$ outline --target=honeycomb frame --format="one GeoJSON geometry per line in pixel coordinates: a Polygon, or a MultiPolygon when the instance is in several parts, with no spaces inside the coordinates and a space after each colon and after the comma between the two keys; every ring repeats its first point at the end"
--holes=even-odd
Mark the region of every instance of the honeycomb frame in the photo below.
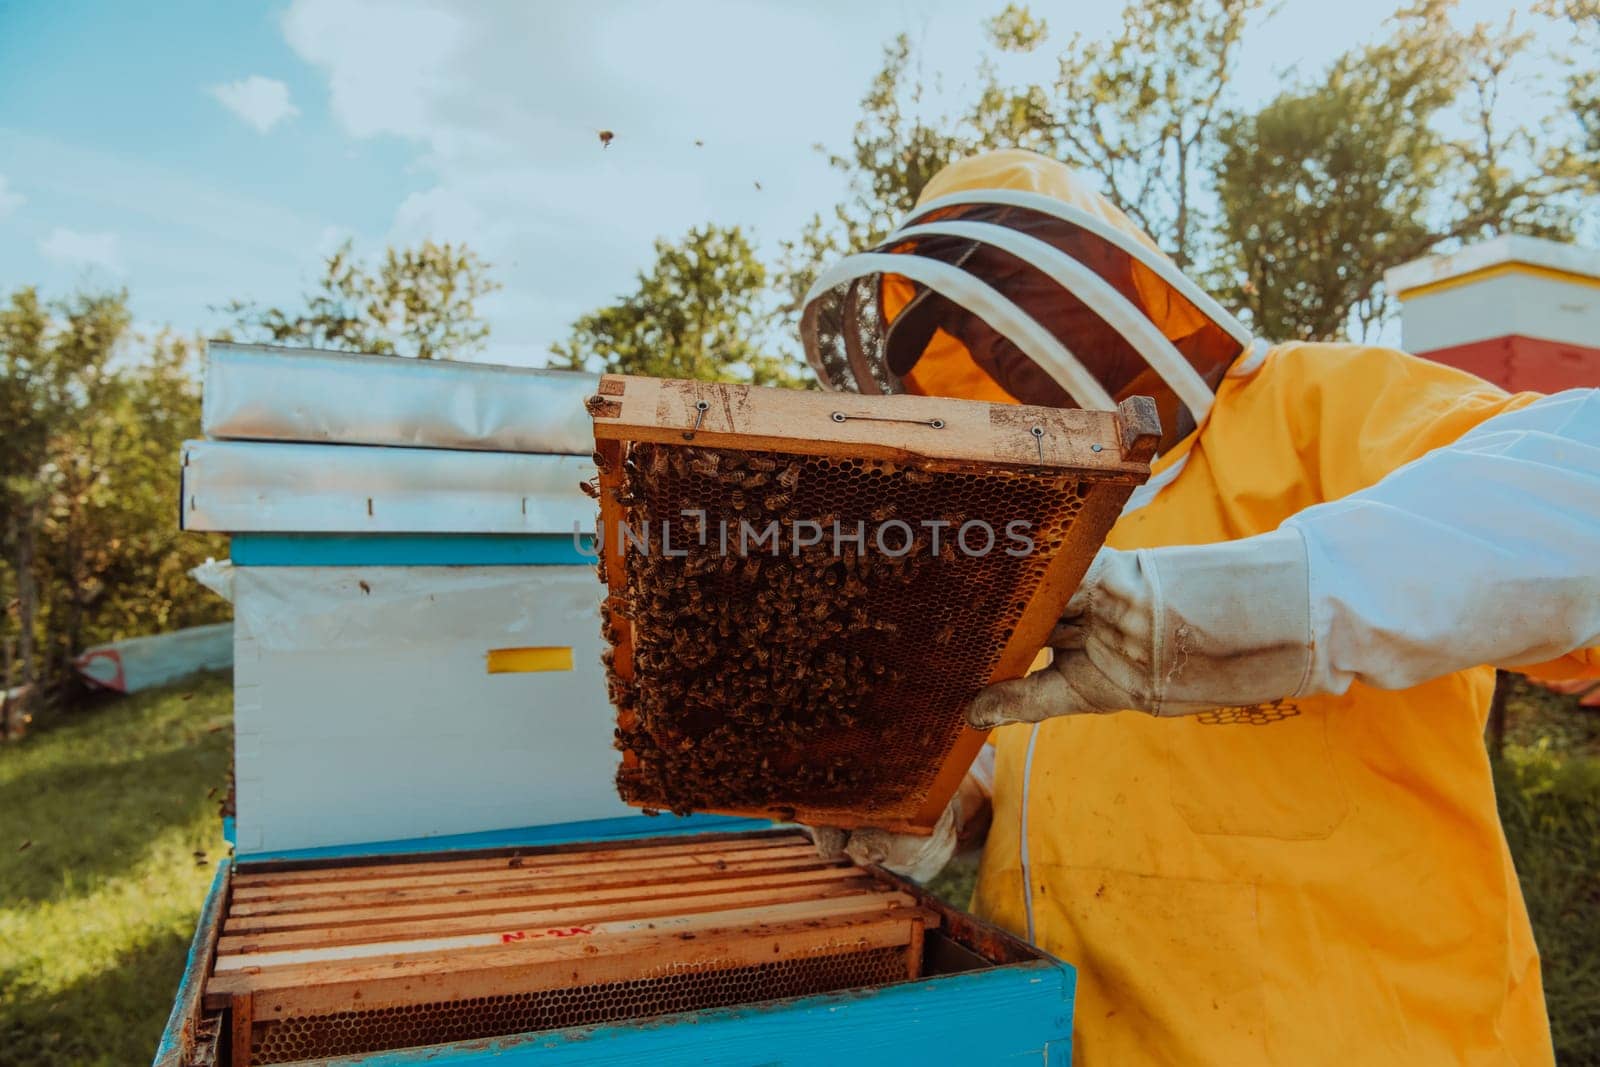
{"type": "Polygon", "coordinates": [[[805,834],[775,830],[413,856],[247,864],[232,873],[201,1001],[206,1011],[221,1014],[233,1065],[305,1061],[634,1020],[893,983],[920,976],[925,931],[940,926],[942,913],[895,879],[817,854],[805,834]]]}
{"type": "Polygon", "coordinates": [[[712,383],[606,375],[588,402],[595,429],[601,577],[608,587],[602,621],[621,760],[617,782],[624,801],[647,810],[702,811],[845,827],[866,826],[930,833],[985,738],[965,726],[961,710],[981,686],[1026,673],[1132,490],[1146,479],[1160,430],[1151,400],[1135,397],[1113,412],[1050,409],[931,398],[846,396],[712,383]],[[995,531],[1025,521],[1034,549],[1019,559],[995,550],[980,557],[915,538],[944,522],[951,533],[973,519],[995,531]],[[903,563],[840,547],[839,534],[900,521],[913,548],[903,563]],[[772,546],[729,543],[730,526],[760,530],[780,519],[772,546]],[[806,544],[794,522],[833,524],[831,554],[806,544]],[[675,540],[661,537],[661,520],[685,516],[675,540]]]}

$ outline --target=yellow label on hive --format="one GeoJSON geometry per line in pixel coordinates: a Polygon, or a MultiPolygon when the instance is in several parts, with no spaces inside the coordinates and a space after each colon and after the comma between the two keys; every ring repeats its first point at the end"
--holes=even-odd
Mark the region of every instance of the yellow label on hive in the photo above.
{"type": "Polygon", "coordinates": [[[573,654],[571,646],[539,646],[535,647],[518,647],[489,650],[487,654],[487,673],[520,673],[573,670],[573,654]]]}

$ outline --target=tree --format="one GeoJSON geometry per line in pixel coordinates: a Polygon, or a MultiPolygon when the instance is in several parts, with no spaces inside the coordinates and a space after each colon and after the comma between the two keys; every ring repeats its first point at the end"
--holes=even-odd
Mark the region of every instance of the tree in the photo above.
{"type": "Polygon", "coordinates": [[[905,218],[932,177],[948,164],[980,146],[961,121],[944,117],[929,119],[921,114],[925,88],[913,70],[913,52],[909,37],[901,33],[885,47],[883,65],[862,100],[863,115],[854,126],[849,147],[842,153],[828,155],[830,166],[849,176],[848,198],[826,214],[815,214],[795,239],[783,242],[774,281],[785,337],[795,337],[804,297],[825,263],[851,251],[859,251],[878,244],[905,218]]]}
{"type": "Polygon", "coordinates": [[[71,661],[84,647],[96,643],[225,617],[226,607],[187,578],[187,569],[222,547],[220,538],[180,535],[174,517],[182,440],[199,432],[199,392],[194,373],[194,345],[167,334],[149,340],[132,334],[126,293],[83,293],[47,305],[31,287],[15,291],[0,313],[0,406],[11,430],[0,445],[0,498],[5,514],[0,589],[16,599],[16,610],[5,615],[5,630],[20,651],[23,682],[39,681],[57,695],[72,681],[71,661]]]}
{"type": "Polygon", "coordinates": [[[1558,22],[1569,39],[1568,49],[1556,58],[1565,66],[1564,103],[1570,121],[1571,135],[1552,146],[1544,162],[1548,170],[1567,179],[1577,191],[1591,196],[1600,195],[1600,67],[1595,66],[1594,57],[1600,50],[1600,0],[1542,0],[1534,10],[1558,22]]]}
{"type": "Polygon", "coordinates": [[[303,310],[263,309],[251,301],[235,301],[225,307],[246,339],[340,350],[430,358],[460,358],[481,350],[490,330],[477,311],[477,301],[501,288],[489,276],[490,266],[464,245],[426,241],[414,248],[388,248],[375,271],[359,262],[348,240],[324,260],[323,272],[313,289],[304,294],[303,310]]]}
{"type": "MultiPolygon", "coordinates": [[[[1045,48],[1050,29],[1024,6],[1012,3],[987,23],[988,45],[980,60],[981,92],[957,118],[924,114],[924,81],[906,38],[896,38],[866,96],[848,150],[828,157],[850,180],[848,197],[784,246],[777,275],[780,305],[792,333],[804,293],[826,261],[878,242],[905,216],[938,167],[977,148],[1029,147],[1090,172],[1110,201],[1150,233],[1181,267],[1238,309],[1265,337],[1334,339],[1369,331],[1393,312],[1380,286],[1384,269],[1466,239],[1513,231],[1565,237],[1573,233],[1577,192],[1600,193],[1599,107],[1587,107],[1600,85],[1579,55],[1566,55],[1567,101],[1579,134],[1509,121],[1498,99],[1530,45],[1513,23],[1454,28],[1451,0],[1419,0],[1396,14],[1386,41],[1350,50],[1322,73],[1301,79],[1258,110],[1241,109],[1230,95],[1242,43],[1267,0],[1140,0],[1125,7],[1118,30],[1103,42],[1074,37],[1061,49],[1055,77],[1045,84],[1007,84],[1001,77],[1003,55],[1045,48]]],[[[1598,0],[1543,0],[1546,15],[1569,19],[1583,41],[1600,32],[1598,0]]]]}
{"type": "Polygon", "coordinates": [[[769,316],[762,308],[767,275],[741,228],[710,225],[692,229],[680,242],[656,241],[654,266],[638,275],[637,288],[614,303],[577,319],[567,342],[553,345],[551,366],[569,369],[602,368],[608,372],[706,380],[732,380],[764,385],[796,386],[802,383],[791,360],[763,353],[758,345],[766,334],[769,316]]]}
{"type": "Polygon", "coordinates": [[[1381,281],[1384,269],[1426,254],[1446,242],[1512,231],[1559,236],[1570,224],[1554,198],[1550,175],[1532,168],[1531,132],[1519,126],[1503,130],[1496,107],[1501,82],[1529,39],[1508,23],[1500,30],[1483,24],[1461,33],[1450,24],[1448,0],[1426,0],[1397,14],[1388,40],[1340,56],[1320,81],[1290,88],[1253,114],[1231,114],[1222,127],[1223,152],[1215,173],[1219,254],[1208,276],[1219,296],[1239,308],[1257,333],[1274,340],[1335,339],[1371,333],[1392,311],[1381,281]],[[1463,112],[1465,134],[1452,139],[1442,132],[1453,108],[1463,112]]]}
{"type": "MultiPolygon", "coordinates": [[[[805,294],[825,262],[878,243],[905,218],[932,177],[949,162],[984,148],[1022,147],[1049,154],[1095,173],[1112,202],[1127,212],[1186,266],[1205,251],[1207,218],[1200,201],[1219,148],[1217,127],[1247,19],[1265,0],[1157,0],[1127,6],[1120,35],[1107,42],[1087,42],[1075,35],[1060,56],[1058,77],[1049,85],[1008,86],[1000,81],[992,54],[981,57],[982,91],[961,116],[925,114],[926,89],[908,37],[902,33],[885,48],[883,65],[868,89],[847,151],[828,155],[831,166],[849,176],[849,196],[829,213],[816,215],[796,239],[783,244],[776,277],[781,312],[792,335],[805,294]]],[[[1035,51],[1048,40],[1048,25],[1014,2],[986,23],[989,49],[997,53],[1035,51]]]]}
{"type": "MultiPolygon", "coordinates": [[[[987,147],[1026,147],[1049,154],[1098,175],[1107,198],[1140,225],[1185,269],[1204,255],[1207,231],[1204,185],[1220,151],[1218,128],[1249,18],[1264,6],[1265,0],[1145,0],[1124,7],[1120,33],[1108,41],[1088,41],[1076,34],[1061,54],[1054,84],[1010,89],[991,77],[969,119],[987,147]]],[[[1030,50],[1044,43],[1046,28],[1023,7],[1010,6],[988,25],[992,44],[1002,51],[1030,50]]]]}

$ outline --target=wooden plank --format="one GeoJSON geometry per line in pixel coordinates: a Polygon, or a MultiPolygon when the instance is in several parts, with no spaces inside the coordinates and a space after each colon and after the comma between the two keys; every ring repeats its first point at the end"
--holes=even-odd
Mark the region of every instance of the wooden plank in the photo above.
{"type": "MultiPolygon", "coordinates": [[[[469,899],[454,895],[426,903],[370,905],[366,907],[241,916],[228,919],[223,926],[224,934],[235,935],[437,917],[443,918],[521,908],[577,906],[580,902],[570,890],[552,892],[493,895],[476,894],[469,899]]],[[[810,870],[777,872],[751,876],[728,872],[687,882],[674,881],[585,891],[581,894],[581,903],[623,903],[691,897],[705,893],[807,886],[820,893],[829,885],[857,879],[864,873],[856,867],[835,865],[810,870]]]]}
{"type": "Polygon", "coordinates": [[[928,923],[931,911],[912,908],[821,922],[755,924],[686,938],[656,934],[615,938],[604,955],[591,953],[592,943],[567,940],[530,951],[522,945],[390,960],[356,960],[333,965],[282,967],[215,975],[207,985],[207,1002],[224,1004],[237,991],[256,993],[256,1018],[276,1018],[432,1003],[539,989],[557,989],[660,977],[692,967],[728,969],[785,959],[902,946],[910,943],[912,927],[928,923]]]}
{"type": "Polygon", "coordinates": [[[247,990],[234,993],[230,996],[231,1032],[231,1067],[247,1067],[251,1062],[251,1051],[254,1019],[253,1014],[253,994],[247,990]]]}
{"type": "MultiPolygon", "coordinates": [[[[631,848],[608,848],[585,852],[568,852],[545,855],[530,854],[517,850],[507,850],[503,855],[456,860],[426,860],[417,862],[350,865],[253,873],[242,871],[236,875],[236,883],[240,888],[334,881],[352,881],[405,875],[505,869],[515,859],[519,868],[544,870],[567,866],[642,858],[703,854],[714,851],[701,842],[677,843],[667,839],[667,843],[631,848]]],[[[765,835],[751,835],[749,842],[734,842],[724,847],[761,850],[810,844],[805,834],[787,831],[765,835]]]]}
{"type": "Polygon", "coordinates": [[[190,1067],[197,1039],[203,990],[223,921],[233,869],[231,860],[223,860],[218,866],[203,905],[168,1021],[157,1048],[152,1067],[190,1067]]]}
{"type": "Polygon", "coordinates": [[[735,846],[778,833],[793,833],[797,827],[782,827],[765,819],[756,827],[717,829],[708,827],[676,828],[670,818],[655,836],[603,836],[585,841],[573,835],[570,828],[585,826],[581,823],[529,829],[527,843],[519,843],[518,831],[497,831],[465,836],[475,838],[496,839],[506,843],[472,846],[440,840],[438,848],[423,847],[429,838],[400,843],[400,852],[368,852],[361,846],[312,851],[308,854],[288,853],[272,856],[248,855],[239,859],[239,873],[260,873],[363,866],[379,866],[428,860],[448,861],[509,857],[514,851],[530,857],[589,852],[597,848],[618,849],[645,847],[650,843],[667,839],[680,843],[735,846]]]}
{"type": "Polygon", "coordinates": [[[523,879],[530,881],[584,880],[585,884],[598,876],[653,872],[673,869],[686,871],[726,869],[730,865],[753,861],[814,860],[818,857],[814,846],[810,842],[773,848],[742,849],[700,854],[679,854],[595,863],[586,865],[565,865],[548,869],[533,865],[511,866],[509,861],[491,869],[409,874],[359,879],[346,883],[317,882],[261,885],[235,884],[234,899],[240,901],[286,900],[298,896],[326,895],[348,884],[350,892],[372,893],[392,889],[444,886],[468,886],[478,883],[523,879]]]}
{"type": "Polygon", "coordinates": [[[1070,1056],[1074,989],[1073,970],[1065,964],[1041,960],[1027,965],[993,968],[940,976],[936,981],[901,982],[860,992],[848,991],[740,1006],[708,1015],[697,1013],[648,1021],[626,1020],[435,1047],[398,1050],[366,1059],[386,1067],[437,1067],[482,1062],[553,1067],[703,1067],[709,1064],[864,1065],[980,1064],[989,1067],[1065,1067],[1070,1056]]]}
{"type": "Polygon", "coordinates": [[[622,392],[604,398],[605,406],[590,405],[596,441],[647,441],[703,447],[827,456],[880,458],[895,461],[944,461],[956,469],[1070,470],[1084,477],[1142,482],[1148,475],[1147,463],[1125,457],[1117,412],[991,404],[987,402],[911,396],[869,396],[763,388],[731,384],[624,376],[605,376],[622,384],[622,392]],[[1030,432],[1035,425],[1043,430],[1038,439],[1030,432]]]}
{"type": "Polygon", "coordinates": [[[582,893],[591,889],[667,884],[705,877],[770,874],[788,871],[795,872],[840,866],[847,861],[822,859],[814,855],[807,858],[795,857],[764,862],[731,863],[722,868],[681,868],[644,872],[627,872],[591,878],[579,875],[550,878],[517,875],[511,871],[505,878],[462,885],[430,885],[411,888],[336,891],[329,893],[260,898],[236,902],[229,912],[235,916],[270,914],[389,903],[502,896],[554,890],[582,893]]]}
{"type": "MultiPolygon", "coordinates": [[[[1051,558],[1034,593],[1014,623],[1010,635],[986,684],[1023,677],[1041,650],[1135,486],[1105,486],[1088,495],[1057,553],[1051,558]]],[[[988,733],[963,727],[916,813],[899,831],[930,834],[986,741],[988,733]]]]}
{"type": "MultiPolygon", "coordinates": [[[[619,680],[627,681],[633,679],[632,622],[617,606],[622,603],[620,596],[626,572],[623,538],[619,529],[621,510],[617,496],[625,481],[622,463],[623,445],[616,441],[604,441],[597,438],[595,456],[599,472],[600,506],[601,563],[610,595],[602,605],[603,618],[615,629],[617,639],[613,645],[612,671],[619,680]]],[[[625,763],[632,753],[623,753],[625,763]]],[[[631,713],[621,710],[623,716],[631,713]]]]}
{"type": "Polygon", "coordinates": [[[584,905],[569,902],[566,906],[542,909],[498,910],[466,915],[446,913],[429,918],[222,936],[216,949],[220,955],[242,955],[254,952],[292,948],[398,940],[431,934],[482,932],[624,920],[688,914],[707,914],[736,907],[821,899],[882,891],[870,878],[858,873],[854,878],[829,885],[795,885],[625,902],[584,905]]]}
{"type": "Polygon", "coordinates": [[[518,929],[419,938],[411,940],[363,943],[229,955],[218,954],[213,969],[215,975],[247,968],[273,968],[369,958],[416,956],[523,943],[544,944],[569,938],[591,943],[618,936],[655,931],[665,939],[671,935],[755,923],[801,922],[887,911],[892,908],[913,906],[913,899],[904,893],[867,891],[837,898],[731,909],[705,914],[673,915],[647,919],[562,925],[548,928],[518,929]]]}

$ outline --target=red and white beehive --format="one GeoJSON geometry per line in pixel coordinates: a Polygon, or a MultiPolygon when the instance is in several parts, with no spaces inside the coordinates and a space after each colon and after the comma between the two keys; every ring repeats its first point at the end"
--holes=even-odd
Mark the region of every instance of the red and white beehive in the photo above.
{"type": "Polygon", "coordinates": [[[1571,388],[1600,386],[1600,251],[1521,235],[1505,235],[1451,253],[1410,262],[1385,272],[1385,284],[1402,305],[1402,344],[1407,351],[1471,372],[1511,391],[1528,390],[1551,393],[1571,388]]]}

